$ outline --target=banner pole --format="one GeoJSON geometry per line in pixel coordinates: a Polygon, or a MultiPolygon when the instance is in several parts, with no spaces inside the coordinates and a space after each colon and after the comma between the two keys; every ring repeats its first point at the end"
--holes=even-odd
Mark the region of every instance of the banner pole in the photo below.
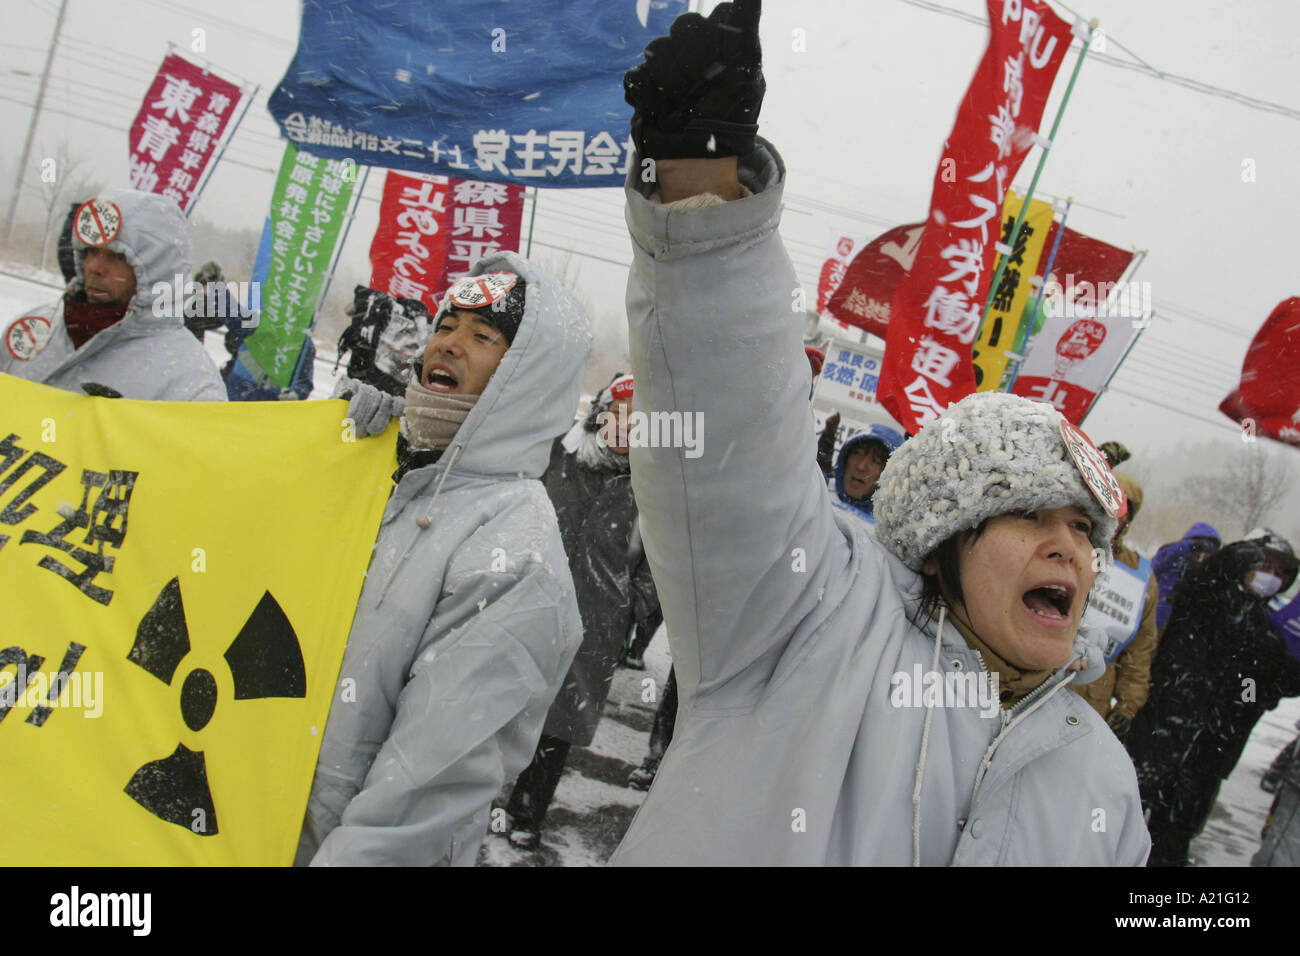
{"type": "Polygon", "coordinates": [[[1067,198],[1066,203],[1046,266],[1043,272],[1043,282],[1038,291],[1030,318],[1022,330],[1024,336],[1018,335],[1013,347],[1018,356],[1014,361],[1014,367],[1006,391],[1010,392],[1019,373],[1019,369],[1023,363],[1028,340],[1034,329],[1044,296],[1046,284],[1054,266],[1065,228],[1065,224],[1072,205],[1072,198],[1067,198]]]}
{"type": "Polygon", "coordinates": [[[184,214],[188,219],[211,178],[217,165],[222,157],[257,94],[260,90],[260,85],[255,85],[251,93],[246,94],[243,107],[235,122],[224,138],[217,154],[209,164],[204,178],[199,187],[195,192],[184,214]]]}
{"type": "MultiPolygon", "coordinates": [[[[1047,144],[1043,149],[1019,214],[1012,230],[1008,244],[1013,252],[1038,182],[1053,144],[1066,107],[1089,49],[1093,34],[1100,22],[1095,19],[1089,25],[1089,33],[1083,44],[1062,101],[1055,116],[1047,144]]],[[[1000,257],[992,280],[984,309],[984,318],[988,314],[1010,257],[1007,253],[1000,257]]]]}
{"type": "Polygon", "coordinates": [[[528,237],[525,254],[525,259],[530,256],[538,197],[538,187],[533,186],[533,198],[530,216],[529,229],[528,237]]]}
{"type": "MultiPolygon", "coordinates": [[[[1149,322],[1138,327],[1137,333],[1129,344],[1120,361],[1114,368],[1094,400],[1080,419],[1078,427],[1082,428],[1083,423],[1107,391],[1110,383],[1133,349],[1148,326],[1149,322]]],[[[1153,308],[1149,318],[1156,314],[1153,308]]]]}

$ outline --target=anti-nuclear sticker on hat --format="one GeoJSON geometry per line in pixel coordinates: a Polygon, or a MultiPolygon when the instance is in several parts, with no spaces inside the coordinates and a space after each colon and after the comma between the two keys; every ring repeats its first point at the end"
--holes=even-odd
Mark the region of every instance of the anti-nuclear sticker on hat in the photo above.
{"type": "Polygon", "coordinates": [[[44,317],[34,315],[19,318],[10,325],[5,334],[5,345],[12,358],[27,362],[41,352],[51,337],[52,329],[50,321],[44,317]]]}
{"type": "Polygon", "coordinates": [[[93,199],[81,205],[75,214],[74,229],[77,236],[86,246],[102,246],[114,240],[120,231],[122,218],[120,210],[114,203],[105,200],[93,199]]]}
{"type": "Polygon", "coordinates": [[[495,272],[477,276],[467,276],[457,281],[448,291],[448,298],[454,306],[470,309],[476,309],[497,301],[505,296],[517,284],[518,276],[507,272],[495,272]]]}
{"type": "Polygon", "coordinates": [[[1108,514],[1121,520],[1128,512],[1127,497],[1104,457],[1085,434],[1062,417],[1060,423],[1060,432],[1076,466],[1090,490],[1108,514]]]}

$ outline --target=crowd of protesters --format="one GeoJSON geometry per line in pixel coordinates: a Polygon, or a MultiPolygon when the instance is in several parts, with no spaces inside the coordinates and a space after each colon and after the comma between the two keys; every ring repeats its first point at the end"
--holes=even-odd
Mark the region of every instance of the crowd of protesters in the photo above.
{"type": "MultiPolygon", "coordinates": [[[[621,863],[1189,864],[1191,847],[1261,715],[1300,691],[1300,615],[1288,593],[1300,569],[1292,544],[1265,527],[1228,543],[1204,521],[1148,559],[1124,542],[1145,501],[1140,482],[1113,469],[1132,456],[1116,441],[1099,446],[1126,507],[1113,507],[1070,453],[1054,408],[998,392],[970,395],[915,433],[834,413],[818,433],[809,406],[821,356],[803,348],[784,299],[794,275],[777,230],[786,169],[775,147],[755,135],[764,90],[753,5],[741,3],[682,18],[625,79],[638,155],[661,160],[655,181],[628,179],[628,221],[635,251],[628,298],[634,374],[618,374],[580,411],[575,398],[592,336],[577,300],[538,267],[512,252],[485,259],[447,291],[437,310],[358,285],[338,351],[350,361],[337,391],[363,436],[399,420],[398,469],[339,678],[365,682],[365,706],[331,710],[299,842],[298,863],[474,863],[494,800],[508,815],[507,840],[520,851],[537,850],[572,748],[592,745],[618,665],[643,669],[647,644],[664,624],[674,662],[653,718],[646,757],[625,782],[650,794],[615,857],[621,863]],[[726,451],[700,465],[677,449],[639,446],[628,436],[633,406],[695,413],[683,398],[710,392],[710,428],[728,437],[726,451]],[[900,699],[894,678],[912,669],[978,674],[995,695],[989,712],[900,699]],[[746,334],[754,355],[728,364],[697,342],[746,334]],[[1079,839],[1097,806],[1109,810],[1109,831],[1079,839]],[[683,126],[678,99],[706,90],[683,126]]],[[[1,371],[90,395],[163,400],[302,400],[311,393],[314,348],[309,335],[289,387],[273,386],[246,352],[251,323],[214,261],[197,269],[198,305],[158,313],[151,286],[191,270],[190,228],[170,199],[116,189],[72,209],[59,248],[68,292],[40,313],[49,332],[38,340],[11,325],[1,371]],[[120,230],[107,237],[81,211],[104,202],[121,215],[120,230]],[[228,363],[219,371],[199,343],[224,325],[228,363]]],[[[1300,863],[1300,764],[1293,741],[1263,782],[1277,795],[1256,864],[1300,863]]]]}

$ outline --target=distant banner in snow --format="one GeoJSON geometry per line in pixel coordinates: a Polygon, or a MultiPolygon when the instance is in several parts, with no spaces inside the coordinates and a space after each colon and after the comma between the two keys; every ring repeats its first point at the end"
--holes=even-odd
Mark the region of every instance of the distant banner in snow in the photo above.
{"type": "Polygon", "coordinates": [[[1124,310],[1113,310],[1090,308],[1055,309],[1045,320],[1042,329],[1033,340],[1020,372],[1012,388],[1013,393],[1054,405],[1072,424],[1079,425],[1121,361],[1135,332],[1135,319],[1124,310]]]}
{"type": "Polygon", "coordinates": [[[397,297],[419,299],[433,314],[442,295],[454,279],[467,273],[478,259],[503,249],[517,252],[521,233],[524,187],[507,184],[482,182],[441,176],[412,176],[391,171],[387,172],[377,228],[370,250],[372,272],[370,287],[397,297]]]}
{"type": "Polygon", "coordinates": [[[286,137],[322,156],[414,172],[538,186],[589,187],[621,186],[633,152],[629,134],[631,109],[623,100],[622,75],[640,61],[647,42],[668,32],[674,18],[688,9],[687,0],[534,0],[526,5],[510,0],[394,0],[380,5],[348,0],[304,0],[299,48],[268,105],[286,137]]]}
{"type": "MultiPolygon", "coordinates": [[[[1036,199],[1031,201],[1025,219],[973,348],[972,357],[978,391],[1001,390],[1012,351],[1032,290],[1030,279],[1036,274],[1040,256],[1053,219],[1053,210],[1050,204],[1036,199]]],[[[1009,191],[1004,204],[1001,241],[1008,246],[1014,226],[1024,204],[1024,197],[1009,191]]]]}
{"type": "Polygon", "coordinates": [[[1300,448],[1300,297],[1291,297],[1278,304],[1256,334],[1243,361],[1241,383],[1219,406],[1219,411],[1248,428],[1251,435],[1259,434],[1300,448]]]}
{"type": "Polygon", "coordinates": [[[163,402],[92,398],[0,374],[0,595],[5,632],[0,653],[0,866],[286,866],[294,857],[320,745],[356,603],[392,481],[396,426],[379,438],[341,441],[342,401],[275,403],[163,402]]]}
{"type": "MultiPolygon", "coordinates": [[[[845,276],[848,268],[858,251],[866,245],[866,238],[862,236],[841,234],[836,237],[829,256],[823,265],[819,277],[817,296],[816,311],[820,313],[827,312],[830,299],[839,287],[845,276]]],[[[847,328],[848,324],[832,314],[832,319],[840,325],[847,328]]]]}
{"type": "Polygon", "coordinates": [[[923,222],[894,227],[856,250],[837,287],[828,298],[827,307],[832,316],[849,325],[861,328],[882,338],[887,336],[891,303],[896,291],[914,263],[924,229],[923,222]]]}
{"type": "Polygon", "coordinates": [[[264,379],[283,389],[289,386],[315,310],[357,177],[356,164],[322,159],[288,145],[286,149],[271,201],[271,264],[262,289],[262,311],[256,331],[246,339],[240,353],[240,362],[260,383],[264,379]]]}
{"type": "Polygon", "coordinates": [[[162,194],[174,199],[184,211],[189,209],[195,191],[242,96],[240,88],[174,54],[169,54],[164,60],[130,129],[129,138],[130,181],[133,189],[162,194]]]}
{"type": "Polygon", "coordinates": [[[931,207],[914,266],[892,300],[880,400],[911,434],[939,416],[949,405],[976,390],[970,355],[989,288],[1005,192],[1031,147],[1053,81],[1071,40],[1070,27],[1039,0],[987,0],[991,38],[958,113],[934,178],[931,207]]]}
{"type": "Polygon", "coordinates": [[[896,423],[875,397],[883,361],[883,351],[870,345],[833,340],[827,348],[825,361],[817,381],[813,401],[815,405],[833,409],[858,422],[867,424],[882,423],[897,427],[896,423]]]}

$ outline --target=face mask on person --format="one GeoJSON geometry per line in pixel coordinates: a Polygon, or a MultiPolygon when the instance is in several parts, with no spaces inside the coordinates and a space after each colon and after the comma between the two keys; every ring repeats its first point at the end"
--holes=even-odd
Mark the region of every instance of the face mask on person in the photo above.
{"type": "Polygon", "coordinates": [[[1282,583],[1280,578],[1265,571],[1254,571],[1248,583],[1249,589],[1257,596],[1261,598],[1269,598],[1278,592],[1282,583]]]}

